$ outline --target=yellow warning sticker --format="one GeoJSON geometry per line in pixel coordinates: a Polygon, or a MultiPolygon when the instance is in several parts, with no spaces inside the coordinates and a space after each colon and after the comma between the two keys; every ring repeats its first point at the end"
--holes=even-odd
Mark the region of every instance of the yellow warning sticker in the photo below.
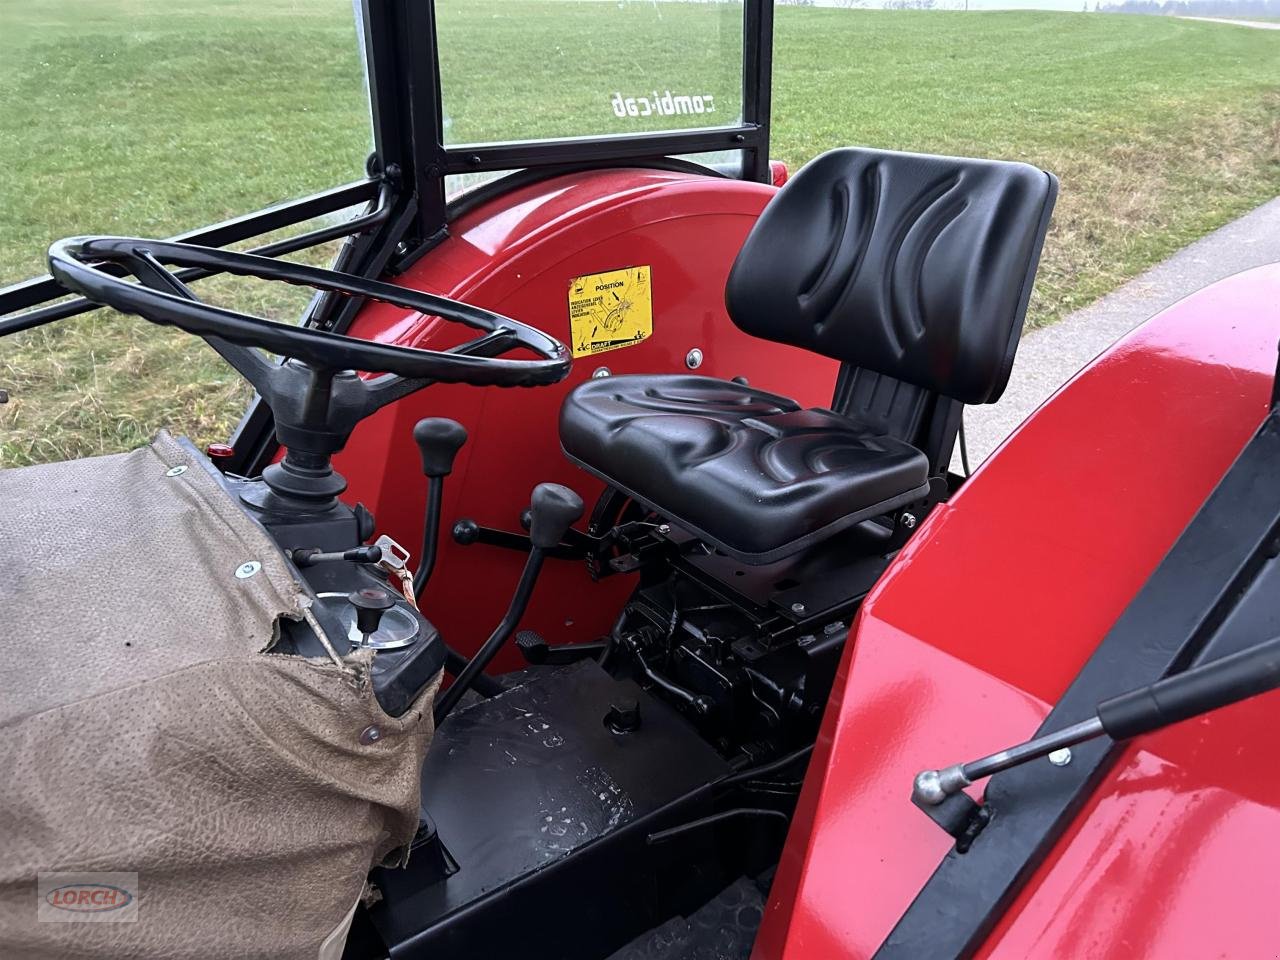
{"type": "Polygon", "coordinates": [[[587,356],[640,343],[651,335],[653,330],[651,279],[650,266],[637,266],[574,278],[571,282],[568,295],[572,357],[587,356]]]}

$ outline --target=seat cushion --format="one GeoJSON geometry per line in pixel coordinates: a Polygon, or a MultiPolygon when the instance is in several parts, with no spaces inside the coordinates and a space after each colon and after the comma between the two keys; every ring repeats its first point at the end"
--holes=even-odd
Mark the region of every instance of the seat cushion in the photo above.
{"type": "Polygon", "coordinates": [[[737,384],[706,377],[676,376],[621,376],[591,380],[572,390],[561,409],[560,438],[568,458],[730,555],[750,563],[769,563],[860,521],[882,514],[923,495],[928,490],[928,463],[924,454],[912,446],[827,410],[801,408],[792,400],[737,384]]]}

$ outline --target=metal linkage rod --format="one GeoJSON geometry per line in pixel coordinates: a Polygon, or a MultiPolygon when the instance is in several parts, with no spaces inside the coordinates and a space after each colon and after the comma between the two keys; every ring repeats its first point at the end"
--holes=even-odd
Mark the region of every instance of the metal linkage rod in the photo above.
{"type": "Polygon", "coordinates": [[[1119,742],[1176,723],[1280,687],[1280,636],[1098,703],[1097,716],[976,760],[918,773],[913,784],[913,801],[922,806],[935,807],[978,780],[1104,734],[1119,742]]]}
{"type": "Polygon", "coordinates": [[[915,777],[912,799],[930,806],[941,804],[946,798],[959,792],[974,782],[999,772],[1098,736],[1105,732],[1101,721],[1096,717],[1067,727],[1058,732],[1028,741],[971,762],[955,764],[938,770],[925,770],[915,777]]]}

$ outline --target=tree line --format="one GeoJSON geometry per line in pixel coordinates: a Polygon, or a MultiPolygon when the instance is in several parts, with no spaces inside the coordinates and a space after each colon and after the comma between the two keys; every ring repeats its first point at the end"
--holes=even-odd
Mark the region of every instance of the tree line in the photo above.
{"type": "Polygon", "coordinates": [[[1163,0],[1122,0],[1122,2],[1104,2],[1099,4],[1098,9],[1103,12],[1184,16],[1227,16],[1241,18],[1275,16],[1280,16],[1280,0],[1163,0]]]}
{"type": "MultiPolygon", "coordinates": [[[[1109,13],[1247,18],[1254,17],[1280,17],[1280,0],[1162,0],[1122,0],[1118,2],[1103,0],[1082,0],[1082,10],[1109,13]]],[[[851,9],[929,10],[968,10],[970,5],[964,0],[820,0],[774,0],[780,6],[832,6],[851,9]]]]}

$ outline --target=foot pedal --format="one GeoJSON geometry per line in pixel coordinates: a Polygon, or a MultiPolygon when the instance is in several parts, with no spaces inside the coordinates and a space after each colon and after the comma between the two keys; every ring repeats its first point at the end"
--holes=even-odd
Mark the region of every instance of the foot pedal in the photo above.
{"type": "Polygon", "coordinates": [[[524,630],[516,635],[516,645],[529,665],[567,665],[586,659],[597,659],[604,651],[608,643],[604,640],[551,646],[536,631],[524,630]]]}
{"type": "Polygon", "coordinates": [[[546,663],[549,650],[547,642],[536,631],[528,630],[522,630],[517,633],[515,641],[517,647],[527,663],[531,665],[540,665],[546,663]]]}

